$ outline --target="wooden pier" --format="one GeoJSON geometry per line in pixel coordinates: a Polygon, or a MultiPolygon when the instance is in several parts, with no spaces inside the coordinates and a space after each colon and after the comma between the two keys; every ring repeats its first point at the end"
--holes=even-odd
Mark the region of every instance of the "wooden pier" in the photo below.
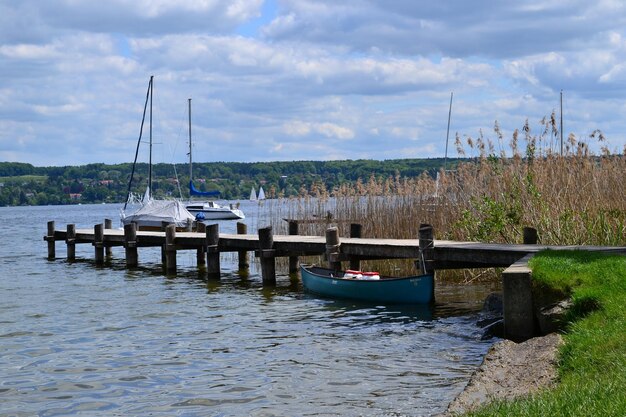
{"type": "Polygon", "coordinates": [[[532,229],[525,229],[525,244],[496,244],[434,240],[432,226],[425,224],[420,225],[419,236],[415,239],[385,239],[361,238],[361,225],[351,224],[350,237],[339,237],[336,227],[328,227],[325,236],[299,236],[297,222],[289,222],[289,235],[273,235],[271,227],[260,228],[257,234],[248,234],[244,223],[237,224],[237,234],[221,234],[217,224],[209,225],[196,232],[177,232],[174,225],[165,226],[162,232],[137,231],[134,224],[125,225],[124,230],[111,228],[111,221],[107,219],[104,223],[95,225],[93,229],[76,229],[74,224],[68,224],[65,230],[56,230],[54,221],[48,222],[47,234],[43,237],[48,245],[48,259],[56,259],[56,241],[66,242],[68,260],[75,260],[75,244],[91,244],[94,248],[95,263],[101,265],[111,256],[111,247],[124,247],[127,267],[137,267],[139,262],[138,249],[144,247],[161,247],[163,265],[168,273],[176,273],[176,253],[181,250],[196,250],[198,266],[206,267],[208,278],[220,278],[220,252],[237,252],[239,257],[239,269],[246,269],[248,265],[248,253],[253,252],[260,260],[263,283],[273,285],[276,281],[276,257],[289,257],[289,273],[297,272],[298,256],[324,255],[330,267],[341,268],[341,262],[349,262],[349,269],[359,269],[360,260],[387,259],[411,259],[417,261],[423,269],[429,272],[445,269],[486,268],[493,267],[514,268],[503,272],[503,281],[505,305],[505,326],[512,330],[513,338],[522,339],[529,337],[528,322],[532,322],[532,299],[530,283],[530,271],[520,275],[519,260],[545,249],[562,250],[573,249],[626,254],[626,247],[574,246],[549,246],[536,244],[537,233],[532,229]],[[507,326],[507,305],[512,308],[507,326]]]}
{"type": "MultiPolygon", "coordinates": [[[[238,224],[238,234],[220,234],[217,224],[209,225],[205,231],[191,232],[177,232],[172,225],[160,232],[136,230],[133,223],[123,229],[111,229],[111,221],[107,220],[102,224],[95,225],[93,229],[76,229],[74,225],[68,224],[66,230],[56,230],[54,221],[48,222],[48,230],[43,239],[48,242],[48,257],[53,260],[56,256],[55,241],[66,242],[68,259],[72,260],[75,255],[75,244],[90,244],[94,246],[96,263],[103,263],[105,250],[109,256],[111,247],[124,247],[126,254],[127,266],[133,267],[138,265],[138,247],[161,247],[164,252],[163,260],[170,272],[175,272],[175,252],[182,250],[195,250],[212,256],[224,252],[238,252],[240,256],[247,257],[247,252],[253,252],[261,259],[274,259],[278,257],[296,258],[300,256],[327,255],[329,262],[350,262],[354,267],[359,260],[387,259],[405,259],[424,260],[428,265],[427,270],[502,267],[508,267],[527,255],[546,249],[562,250],[573,249],[626,254],[626,247],[579,246],[557,246],[539,245],[532,241],[522,244],[497,244],[440,240],[433,240],[433,229],[428,225],[422,225],[417,239],[387,239],[361,238],[360,225],[352,224],[350,237],[338,237],[336,228],[329,227],[325,236],[303,236],[297,234],[297,229],[290,229],[290,235],[273,235],[271,227],[260,228],[257,234],[248,234],[244,223],[238,224]]],[[[263,276],[263,281],[274,281],[274,276],[263,276]]],[[[290,261],[290,272],[297,270],[290,261]]],[[[240,265],[247,265],[247,261],[240,261],[240,265]]]]}

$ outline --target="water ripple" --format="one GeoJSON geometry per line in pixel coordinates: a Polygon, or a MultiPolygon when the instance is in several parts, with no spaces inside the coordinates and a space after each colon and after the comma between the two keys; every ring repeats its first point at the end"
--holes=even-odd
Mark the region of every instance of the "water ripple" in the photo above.
{"type": "MultiPolygon", "coordinates": [[[[451,303],[435,307],[399,308],[318,299],[302,293],[301,286],[286,277],[279,277],[276,288],[264,288],[256,270],[245,280],[230,272],[220,281],[199,281],[194,256],[181,260],[181,272],[175,277],[163,277],[159,250],[141,252],[141,269],[125,270],[121,248],[115,248],[112,268],[97,268],[92,264],[93,248],[79,245],[76,256],[88,259],[72,263],[46,260],[41,226],[25,220],[27,229],[16,242],[15,257],[0,246],[0,264],[4,272],[0,278],[0,416],[135,415],[170,416],[289,416],[428,415],[441,412],[468,379],[490,344],[481,340],[472,315],[477,302],[451,303]],[[27,239],[36,235],[39,246],[27,239]]],[[[107,205],[67,209],[66,218],[80,217],[87,227],[113,215],[107,205]]],[[[0,211],[0,221],[7,225],[17,218],[46,218],[51,215],[47,208],[20,208],[0,211]]],[[[223,269],[236,269],[236,257],[221,264],[223,269]]]]}

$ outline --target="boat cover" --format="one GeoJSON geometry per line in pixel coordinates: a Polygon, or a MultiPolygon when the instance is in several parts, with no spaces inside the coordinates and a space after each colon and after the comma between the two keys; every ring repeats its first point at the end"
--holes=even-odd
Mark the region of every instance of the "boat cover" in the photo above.
{"type": "Polygon", "coordinates": [[[123,221],[124,225],[135,221],[139,226],[159,226],[163,221],[176,224],[177,227],[184,227],[195,220],[195,216],[189,212],[181,202],[174,200],[150,200],[145,204],[133,213],[124,217],[123,221]]]}

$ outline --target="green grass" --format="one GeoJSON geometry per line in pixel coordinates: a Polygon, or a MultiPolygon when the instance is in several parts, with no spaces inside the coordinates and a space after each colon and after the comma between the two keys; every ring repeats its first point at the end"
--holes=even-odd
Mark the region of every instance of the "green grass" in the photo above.
{"type": "Polygon", "coordinates": [[[574,302],[568,318],[569,324],[564,335],[565,345],[560,349],[559,380],[557,386],[531,397],[508,402],[498,401],[467,415],[474,416],[626,416],[626,257],[605,255],[579,251],[568,252],[546,251],[534,257],[530,263],[533,273],[533,278],[538,284],[569,295],[574,302]]]}

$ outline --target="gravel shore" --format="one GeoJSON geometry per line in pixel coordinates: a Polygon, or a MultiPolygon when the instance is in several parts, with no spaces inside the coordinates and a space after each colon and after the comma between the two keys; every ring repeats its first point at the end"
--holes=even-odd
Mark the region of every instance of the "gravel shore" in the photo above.
{"type": "Polygon", "coordinates": [[[562,338],[557,332],[541,337],[537,337],[521,343],[517,343],[507,340],[499,341],[491,347],[479,368],[475,371],[463,392],[450,404],[444,416],[451,416],[463,413],[496,399],[512,399],[517,397],[529,395],[541,389],[552,386],[556,382],[557,374],[556,368],[558,356],[558,348],[563,342],[562,338]]]}

